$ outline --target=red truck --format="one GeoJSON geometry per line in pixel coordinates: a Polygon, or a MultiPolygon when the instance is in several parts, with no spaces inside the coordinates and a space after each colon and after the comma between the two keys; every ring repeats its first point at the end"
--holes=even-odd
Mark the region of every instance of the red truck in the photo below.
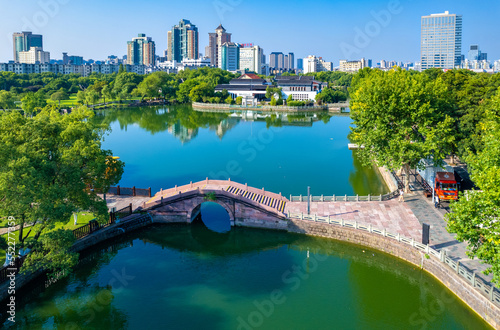
{"type": "Polygon", "coordinates": [[[440,201],[456,201],[458,198],[458,185],[454,173],[450,172],[437,172],[435,178],[434,187],[435,191],[435,195],[439,198],[440,201]]]}
{"type": "Polygon", "coordinates": [[[423,180],[422,184],[426,191],[427,196],[433,196],[433,188],[434,190],[434,195],[438,197],[440,201],[452,201],[458,199],[458,185],[453,168],[446,163],[442,166],[438,167],[434,165],[432,160],[427,159],[421,161],[422,168],[417,170],[423,180]]]}

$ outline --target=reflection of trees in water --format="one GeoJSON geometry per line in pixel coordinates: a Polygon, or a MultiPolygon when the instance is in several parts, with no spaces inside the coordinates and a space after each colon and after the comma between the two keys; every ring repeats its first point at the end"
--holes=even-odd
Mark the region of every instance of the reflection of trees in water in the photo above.
{"type": "MultiPolygon", "coordinates": [[[[109,264],[121,249],[132,245],[132,240],[120,241],[111,245],[103,243],[90,250],[82,253],[77,267],[73,273],[46,288],[46,277],[42,276],[20,291],[16,297],[17,311],[15,328],[26,329],[33,324],[39,324],[47,322],[51,328],[72,329],[86,328],[121,329],[126,327],[127,320],[125,314],[112,306],[113,296],[111,285],[100,286],[96,284],[90,285],[92,281],[92,275],[104,266],[109,264]],[[61,292],[62,287],[67,289],[64,295],[46,299],[45,296],[51,296],[56,292],[61,292]],[[69,285],[70,281],[75,284],[69,285]],[[24,312],[30,310],[29,314],[24,312]]],[[[4,315],[1,322],[5,322],[8,315],[4,315]]]]}
{"type": "Polygon", "coordinates": [[[371,194],[372,196],[377,195],[384,194],[389,192],[387,188],[383,179],[380,175],[377,168],[374,165],[370,166],[363,166],[358,156],[356,151],[353,151],[353,161],[354,171],[351,172],[349,176],[349,181],[352,186],[354,190],[355,194],[363,195],[365,196],[371,194]]]}
{"type": "Polygon", "coordinates": [[[122,109],[113,109],[96,112],[96,117],[92,120],[106,124],[110,124],[114,122],[118,122],[121,130],[127,130],[128,125],[137,125],[152,134],[160,133],[168,130],[182,141],[188,141],[197,136],[198,129],[205,128],[215,131],[216,135],[222,139],[225,134],[234,127],[242,120],[248,120],[266,122],[267,128],[273,127],[290,126],[312,126],[313,122],[320,121],[328,123],[331,117],[328,113],[321,112],[317,113],[308,112],[302,113],[286,113],[274,114],[253,112],[250,116],[246,111],[234,112],[206,112],[196,111],[189,105],[179,105],[166,108],[162,107],[146,107],[122,109]]]}
{"type": "Polygon", "coordinates": [[[191,107],[186,105],[174,106],[166,108],[160,107],[146,107],[123,109],[114,109],[102,111],[98,111],[96,117],[92,119],[106,124],[110,124],[114,122],[119,122],[121,130],[126,130],[129,125],[137,125],[152,134],[154,134],[166,131],[171,127],[177,124],[188,130],[196,130],[200,128],[208,128],[217,126],[229,116],[223,113],[206,113],[193,111],[191,107]]]}
{"type": "Polygon", "coordinates": [[[19,310],[16,316],[16,323],[15,327],[21,329],[28,329],[34,325],[38,325],[45,324],[48,328],[59,329],[122,329],[126,328],[127,322],[127,316],[112,304],[114,297],[111,286],[100,286],[96,284],[92,287],[86,286],[79,286],[57,299],[44,300],[43,303],[35,299],[24,308],[31,310],[29,314],[19,310]]]}

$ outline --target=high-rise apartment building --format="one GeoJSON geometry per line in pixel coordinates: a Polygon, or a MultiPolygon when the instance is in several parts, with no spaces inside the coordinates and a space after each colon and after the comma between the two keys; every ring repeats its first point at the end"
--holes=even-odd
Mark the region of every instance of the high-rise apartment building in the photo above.
{"type": "Polygon", "coordinates": [[[36,35],[31,32],[23,32],[19,33],[13,33],[13,56],[14,62],[19,63],[19,52],[28,52],[33,47],[39,48],[43,51],[43,39],[42,35],[36,35]]]}
{"type": "Polygon", "coordinates": [[[173,27],[168,33],[167,39],[168,43],[168,61],[174,61],[181,62],[186,59],[199,59],[199,41],[198,28],[188,20],[182,19],[179,24],[173,27]]]}
{"type": "Polygon", "coordinates": [[[138,37],[134,38],[130,41],[127,42],[127,63],[131,65],[139,65],[154,66],[156,63],[156,53],[155,44],[150,37],[148,37],[144,34],[138,34],[138,37]]]}
{"type": "Polygon", "coordinates": [[[272,52],[269,57],[269,64],[270,68],[277,69],[282,69],[285,67],[284,54],[281,52],[272,52]]]}
{"type": "Polygon", "coordinates": [[[205,56],[210,58],[212,66],[221,67],[221,63],[220,59],[221,53],[221,46],[227,42],[231,42],[231,33],[227,33],[223,26],[219,25],[215,31],[215,33],[209,33],[209,44],[206,48],[206,52],[205,56]]]}
{"type": "Polygon", "coordinates": [[[462,47],[462,15],[450,14],[447,10],[445,13],[422,16],[421,21],[421,62],[422,70],[430,68],[436,68],[451,69],[460,66],[462,47]]]}
{"type": "Polygon", "coordinates": [[[244,47],[240,48],[240,61],[239,68],[242,70],[247,70],[253,72],[257,74],[262,74],[262,68],[264,63],[262,63],[263,53],[263,49],[258,46],[254,46],[250,47],[244,47]]]}
{"type": "Polygon", "coordinates": [[[221,46],[221,54],[220,58],[221,64],[221,69],[229,71],[235,71],[239,69],[240,59],[240,47],[237,43],[227,42],[221,46]]]}
{"type": "Polygon", "coordinates": [[[289,53],[287,58],[287,62],[285,66],[286,68],[291,70],[295,69],[295,60],[294,53],[289,53]]]}
{"type": "Polygon", "coordinates": [[[294,53],[289,53],[286,55],[281,52],[272,52],[269,57],[270,57],[269,66],[274,69],[278,70],[282,69],[287,70],[291,70],[295,69],[295,60],[294,53]]]}
{"type": "Polygon", "coordinates": [[[332,62],[328,62],[324,61],[322,57],[311,56],[307,56],[309,57],[303,59],[303,73],[308,74],[306,73],[316,72],[331,71],[333,70],[333,66],[332,62]]]}

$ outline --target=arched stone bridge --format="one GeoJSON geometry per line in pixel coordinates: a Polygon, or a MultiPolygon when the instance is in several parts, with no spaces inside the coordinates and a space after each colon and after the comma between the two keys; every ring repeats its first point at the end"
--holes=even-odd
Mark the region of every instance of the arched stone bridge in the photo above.
{"type": "Polygon", "coordinates": [[[201,211],[201,204],[208,201],[207,197],[215,197],[213,201],[225,208],[229,215],[232,226],[241,226],[279,229],[287,230],[285,210],[288,199],[278,194],[230,181],[212,180],[207,180],[158,192],[152,199],[142,205],[143,209],[153,216],[154,222],[173,223],[191,223],[201,211]]]}

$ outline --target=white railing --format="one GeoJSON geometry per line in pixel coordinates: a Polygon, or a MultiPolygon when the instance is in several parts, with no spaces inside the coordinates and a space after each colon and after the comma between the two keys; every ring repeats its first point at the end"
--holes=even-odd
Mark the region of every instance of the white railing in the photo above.
{"type": "Polygon", "coordinates": [[[496,287],[490,282],[476,276],[475,272],[471,271],[463,265],[447,256],[444,250],[439,251],[432,248],[428,245],[421,244],[413,239],[389,232],[385,229],[380,230],[369,225],[361,224],[355,221],[348,221],[341,219],[339,220],[333,219],[329,216],[308,215],[303,213],[292,213],[288,212],[288,219],[312,221],[320,223],[325,223],[342,227],[355,229],[393,239],[399,242],[409,245],[418,250],[438,259],[449,266],[454,271],[459,275],[466,279],[469,284],[488,297],[492,302],[498,306],[500,306],[500,293],[496,287]]]}
{"type": "MultiPolygon", "coordinates": [[[[332,195],[328,196],[324,195],[318,196],[310,196],[310,202],[353,202],[378,201],[386,201],[399,196],[399,191],[395,191],[388,194],[372,196],[373,195],[364,196],[355,195],[357,196],[340,195],[332,195]]],[[[307,195],[303,195],[295,196],[290,195],[290,202],[307,202],[307,195]]]]}

